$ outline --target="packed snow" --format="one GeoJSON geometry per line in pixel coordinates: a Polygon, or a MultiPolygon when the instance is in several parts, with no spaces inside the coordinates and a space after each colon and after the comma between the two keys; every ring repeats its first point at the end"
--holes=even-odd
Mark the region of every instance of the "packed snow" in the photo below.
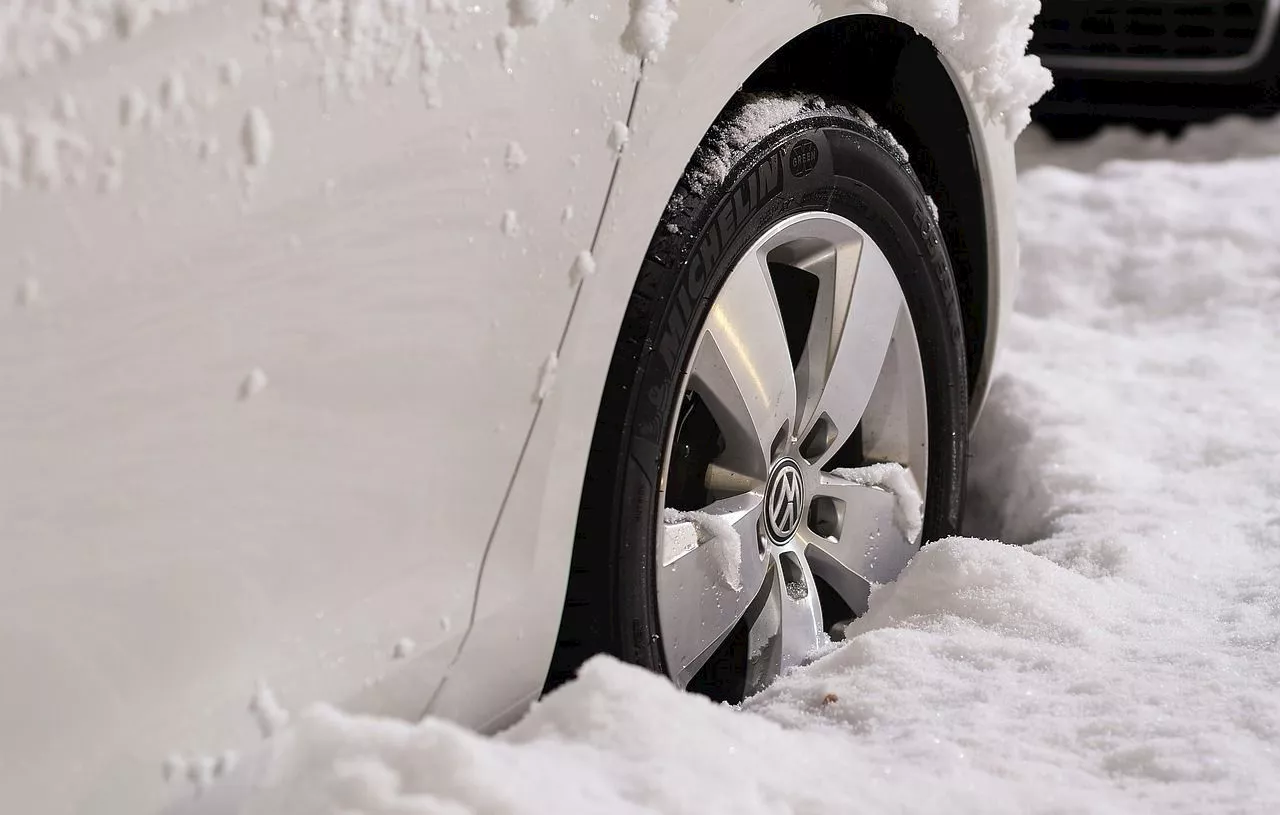
{"type": "Polygon", "coordinates": [[[700,547],[709,547],[720,578],[726,587],[735,592],[742,591],[742,542],[737,530],[725,518],[699,511],[679,511],[667,508],[664,516],[663,567],[669,566],[685,554],[700,547]]]}
{"type": "Polygon", "coordinates": [[[895,524],[908,540],[916,541],[923,530],[923,501],[915,482],[908,471],[899,464],[888,462],[861,467],[836,469],[832,473],[857,484],[881,488],[894,494],[896,500],[895,513],[895,524]]]}
{"type": "Polygon", "coordinates": [[[588,250],[582,250],[576,255],[570,271],[570,279],[572,284],[576,285],[594,274],[596,270],[596,262],[592,253],[588,250]]]}
{"type": "Polygon", "coordinates": [[[623,121],[614,121],[610,127],[607,139],[608,148],[614,152],[620,152],[624,149],[630,138],[630,134],[628,126],[623,121]]]}
{"type": "Polygon", "coordinates": [[[766,134],[788,122],[805,114],[826,108],[826,101],[813,94],[770,94],[756,95],[745,99],[743,104],[730,115],[715,123],[699,147],[685,179],[695,194],[701,195],[724,180],[732,167],[748,150],[766,134]]]}
{"type": "Polygon", "coordinates": [[[261,368],[253,368],[241,382],[238,393],[239,397],[242,401],[250,399],[262,392],[267,386],[269,382],[267,375],[261,368]]]}
{"type": "Polygon", "coordinates": [[[542,402],[550,396],[554,388],[559,366],[559,359],[557,351],[552,351],[547,357],[540,369],[535,398],[535,402],[542,402]]]}
{"type": "Polygon", "coordinates": [[[973,445],[969,533],[1005,541],[953,537],[927,545],[893,585],[879,586],[842,644],[735,709],[676,691],[667,681],[604,657],[588,662],[577,680],[544,699],[515,728],[489,738],[433,718],[418,724],[349,716],[323,706],[304,712],[274,740],[271,762],[219,785],[228,792],[256,783],[242,811],[250,813],[509,812],[513,813],[1040,812],[1277,812],[1280,805],[1280,459],[1280,338],[1274,327],[1280,291],[1280,129],[1262,123],[1249,142],[1271,144],[1271,155],[1225,160],[1211,138],[1204,157],[1184,143],[1143,142],[1144,161],[1107,161],[1108,151],[1139,140],[1107,135],[1087,146],[1044,152],[1022,179],[1020,214],[1025,278],[996,380],[973,445]],[[1054,157],[1098,169],[1082,172],[1055,165],[1054,157]]]}
{"type": "Polygon", "coordinates": [[[855,118],[868,128],[899,161],[908,163],[910,155],[892,133],[880,125],[865,111],[843,105],[828,105],[827,101],[817,95],[805,93],[768,92],[744,96],[741,105],[714,124],[699,147],[686,175],[685,182],[694,194],[701,195],[724,181],[730,171],[745,154],[767,134],[800,117],[823,111],[855,118]]]}
{"type": "Polygon", "coordinates": [[[654,58],[666,48],[672,28],[678,16],[673,0],[630,0],[630,17],[626,28],[621,37],[621,44],[627,52],[641,58],[648,59],[654,58]]]}

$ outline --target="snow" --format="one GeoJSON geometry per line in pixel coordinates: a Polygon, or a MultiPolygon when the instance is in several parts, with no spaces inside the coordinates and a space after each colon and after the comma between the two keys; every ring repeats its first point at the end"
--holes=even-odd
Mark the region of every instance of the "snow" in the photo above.
{"type": "Polygon", "coordinates": [[[1192,124],[1177,140],[1161,133],[1145,134],[1132,129],[1116,127],[1105,130],[1091,141],[1056,145],[1045,131],[1037,127],[1030,128],[1018,142],[1019,167],[1025,170],[1044,165],[1052,165],[1082,171],[1095,170],[1104,162],[1122,159],[1134,160],[1141,159],[1191,162],[1220,161],[1243,158],[1260,158],[1275,155],[1280,144],[1280,119],[1258,121],[1244,116],[1234,116],[1209,124],[1192,124]]]}
{"type": "Polygon", "coordinates": [[[1003,124],[1010,136],[1017,136],[1030,122],[1029,107],[1052,86],[1052,77],[1037,57],[1026,53],[1031,23],[1040,10],[1040,0],[866,0],[866,5],[874,12],[891,14],[930,38],[939,51],[949,58],[965,77],[980,111],[989,120],[1003,124]]]}
{"type": "MultiPolygon", "coordinates": [[[[1241,144],[1272,145],[1271,155],[1225,159],[1209,131],[1192,134],[1207,150],[1108,134],[1090,145],[1042,153],[1022,179],[1020,206],[1024,283],[992,393],[973,441],[968,534],[927,545],[894,583],[873,590],[868,613],[848,626],[845,641],[735,709],[676,691],[667,681],[607,658],[596,658],[507,732],[488,738],[434,718],[418,724],[348,716],[323,706],[306,711],[274,739],[264,784],[246,790],[245,813],[405,812],[614,813],[662,812],[1265,813],[1280,811],[1280,690],[1280,396],[1273,379],[1280,362],[1274,315],[1280,296],[1280,127],[1263,123],[1241,144]],[[1140,143],[1145,161],[1107,161],[1111,149],[1140,143]],[[1082,173],[1053,165],[1056,159],[1096,168],[1082,173]]],[[[231,788],[250,777],[231,774],[231,788]]]]}
{"type": "Polygon", "coordinates": [[[614,121],[610,127],[607,142],[609,149],[614,152],[621,152],[625,147],[629,139],[630,135],[628,127],[626,123],[621,121],[614,121]]]}
{"type": "Polygon", "coordinates": [[[219,79],[223,86],[229,89],[237,87],[240,83],[243,77],[243,70],[238,61],[233,58],[225,61],[219,66],[218,75],[219,79]]]}
{"type": "Polygon", "coordinates": [[[441,107],[443,102],[440,80],[440,69],[444,60],[443,53],[434,41],[427,27],[423,26],[418,29],[418,44],[420,52],[419,63],[419,86],[428,107],[433,109],[441,107]]]}
{"type": "Polygon", "coordinates": [[[17,167],[11,170],[15,179],[45,190],[56,190],[71,184],[78,184],[84,180],[85,164],[90,152],[89,143],[81,133],[52,119],[40,117],[27,120],[22,126],[22,149],[17,167]]]}
{"type": "Polygon", "coordinates": [[[394,644],[392,651],[392,659],[404,659],[411,655],[416,649],[416,643],[410,638],[402,638],[394,644]]]}
{"type": "Polygon", "coordinates": [[[527,161],[527,155],[518,141],[512,141],[508,143],[504,159],[505,166],[510,171],[516,170],[523,166],[527,161]]]}
{"type": "Polygon", "coordinates": [[[712,127],[695,155],[684,181],[696,195],[702,195],[722,182],[736,163],[761,139],[774,130],[804,115],[827,110],[857,119],[903,164],[911,160],[906,150],[889,131],[881,126],[866,111],[841,105],[829,106],[824,99],[813,94],[797,93],[763,93],[744,96],[740,106],[732,114],[717,121],[712,127]]]}
{"type": "Polygon", "coordinates": [[[137,88],[132,88],[125,92],[120,101],[119,116],[121,125],[127,128],[138,126],[146,116],[149,106],[149,102],[141,90],[137,88]]]}
{"type": "Polygon", "coordinates": [[[547,357],[541,367],[534,401],[541,402],[550,396],[554,388],[559,366],[559,359],[557,351],[552,351],[547,357]]]}
{"type": "Polygon", "coordinates": [[[110,148],[105,152],[99,169],[98,186],[100,192],[107,193],[113,192],[119,189],[123,182],[123,152],[118,148],[110,148]]]}
{"type": "Polygon", "coordinates": [[[267,375],[261,368],[254,368],[249,372],[241,383],[238,393],[240,400],[244,401],[252,398],[264,390],[267,386],[269,382],[267,375]]]}
{"type": "Polygon", "coordinates": [[[643,59],[652,59],[664,50],[668,42],[671,30],[677,19],[674,0],[630,0],[630,15],[628,23],[621,37],[621,45],[626,52],[643,59]]]}
{"type": "Polygon", "coordinates": [[[270,738],[283,730],[289,722],[290,714],[278,701],[272,689],[264,682],[259,682],[248,707],[263,738],[270,738]]]}
{"type": "Polygon", "coordinates": [[[504,211],[501,217],[500,227],[504,235],[510,238],[516,237],[519,233],[520,226],[518,215],[514,210],[509,209],[504,211]]]}
{"type": "Polygon", "coordinates": [[[245,163],[249,168],[260,168],[266,165],[270,159],[274,145],[274,138],[270,123],[264,111],[258,107],[253,107],[246,112],[241,129],[241,142],[245,163]]]}
{"type": "Polygon", "coordinates": [[[722,182],[734,164],[761,138],[778,127],[807,113],[827,108],[825,101],[817,96],[805,94],[762,94],[749,97],[733,115],[715,123],[697,152],[685,179],[694,193],[700,195],[722,182]]]}
{"type": "Polygon", "coordinates": [[[79,118],[79,106],[75,97],[68,93],[60,93],[55,104],[54,113],[55,118],[62,124],[69,124],[75,121],[79,118]]]}
{"type": "Polygon", "coordinates": [[[157,19],[187,11],[205,0],[44,0],[39,2],[10,2],[0,12],[0,79],[15,75],[31,76],[44,67],[72,58],[93,44],[113,35],[123,40],[138,36],[157,19]]]}
{"type": "Polygon", "coordinates": [[[833,470],[833,474],[857,484],[884,489],[894,494],[896,500],[895,511],[895,524],[908,540],[917,541],[923,529],[923,501],[915,483],[908,471],[898,463],[880,463],[858,468],[844,468],[833,470]]]}
{"type": "Polygon", "coordinates": [[[742,550],[741,538],[730,522],[725,519],[704,512],[667,509],[664,516],[664,547],[663,566],[668,566],[684,554],[698,547],[711,547],[720,577],[726,587],[736,592],[742,590],[741,568],[742,550]],[[694,534],[686,535],[690,527],[694,534]]]}
{"type": "Polygon", "coordinates": [[[213,773],[215,777],[221,777],[233,771],[239,760],[239,754],[233,750],[226,750],[215,758],[213,766],[213,773]]]}
{"type": "Polygon", "coordinates": [[[192,785],[197,795],[201,794],[214,782],[216,761],[210,756],[200,756],[189,761],[187,765],[187,779],[192,785]]]}
{"type": "Polygon", "coordinates": [[[162,765],[162,777],[167,781],[171,781],[183,776],[186,773],[187,763],[184,757],[177,753],[167,756],[162,765]]]}
{"type": "Polygon", "coordinates": [[[162,83],[160,91],[160,102],[162,109],[171,112],[186,106],[187,102],[187,92],[185,78],[180,72],[175,71],[167,75],[162,83]]]}
{"type": "Polygon", "coordinates": [[[508,6],[512,26],[530,26],[537,25],[544,21],[555,8],[556,0],[508,0],[508,6]]]}
{"type": "Polygon", "coordinates": [[[40,299],[40,287],[39,282],[36,278],[28,277],[23,280],[19,285],[15,297],[15,302],[18,306],[25,307],[33,305],[40,299]]]}
{"type": "Polygon", "coordinates": [[[503,69],[509,74],[513,73],[516,53],[519,37],[518,32],[513,27],[506,27],[499,32],[496,38],[496,44],[503,69]]]}
{"type": "Polygon", "coordinates": [[[570,280],[573,285],[577,285],[588,277],[594,275],[596,268],[596,262],[592,254],[589,250],[582,250],[576,255],[570,271],[570,280]]]}

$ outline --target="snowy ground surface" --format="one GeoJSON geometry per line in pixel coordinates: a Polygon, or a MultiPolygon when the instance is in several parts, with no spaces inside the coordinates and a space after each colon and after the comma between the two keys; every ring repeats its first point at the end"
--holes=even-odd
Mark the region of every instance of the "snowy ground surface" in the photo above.
{"type": "Polygon", "coordinates": [[[1050,151],[1036,131],[1028,133],[1021,196],[1024,285],[1001,366],[973,451],[971,534],[1004,540],[950,539],[927,546],[895,584],[879,589],[850,642],[736,710],[678,693],[663,680],[603,658],[586,665],[579,680],[543,701],[518,727],[488,739],[433,720],[419,726],[351,718],[323,709],[301,715],[276,746],[271,788],[251,800],[252,813],[430,813],[1126,812],[1280,812],[1280,330],[1280,126],[1227,123],[1177,144],[1112,135],[1084,148],[1050,151]]]}

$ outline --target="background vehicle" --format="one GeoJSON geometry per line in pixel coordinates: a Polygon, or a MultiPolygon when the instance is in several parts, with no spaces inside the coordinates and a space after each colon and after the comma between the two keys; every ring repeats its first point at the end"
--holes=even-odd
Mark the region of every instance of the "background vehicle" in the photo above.
{"type": "MultiPolygon", "coordinates": [[[[434,712],[483,729],[510,723],[541,690],[554,656],[557,677],[589,650],[606,649],[686,681],[705,649],[684,655],[661,627],[738,622],[658,599],[660,486],[608,477],[628,461],[645,462],[640,477],[667,477],[690,364],[703,313],[729,308],[729,283],[686,301],[677,290],[712,233],[722,245],[717,287],[752,247],[761,261],[745,304],[745,331],[718,333],[721,363],[758,326],[803,325],[779,314],[796,309],[829,334],[821,347],[788,337],[768,371],[796,381],[796,411],[781,388],[706,390],[786,419],[750,438],[778,441],[753,461],[720,461],[720,450],[695,450],[706,497],[745,495],[782,483],[796,517],[771,521],[838,540],[864,515],[846,512],[859,485],[834,482],[824,468],[890,458],[908,465],[928,503],[909,544],[953,529],[961,506],[966,418],[976,415],[1013,276],[1012,153],[1001,113],[966,91],[961,64],[900,21],[799,0],[766,4],[686,4],[670,34],[628,17],[628,3],[574,4],[552,10],[445,4],[417,19],[410,4],[372,4],[364,16],[334,17],[341,4],[211,3],[174,16],[94,18],[74,45],[11,50],[0,91],[7,124],[0,240],[15,305],[0,327],[0,517],[4,532],[0,632],[6,655],[0,695],[0,785],[11,808],[44,813],[144,812],[225,770],[230,756],[283,724],[286,710],[324,699],[352,711],[411,717],[434,712]],[[844,357],[841,312],[865,279],[883,286],[865,325],[877,327],[880,357],[844,357]],[[710,131],[727,106],[808,95],[833,101],[798,106],[760,128],[710,131]],[[772,262],[809,275],[787,295],[772,294],[772,262]],[[872,388],[813,402],[826,380],[872,388]],[[671,364],[663,370],[627,357],[629,347],[671,364]],[[847,492],[811,509],[818,487],[847,492]],[[578,577],[561,627],[571,559],[578,577]],[[857,367],[858,377],[830,379],[835,363],[857,367]]],[[[866,594],[848,562],[818,587],[797,542],[777,535],[724,584],[771,575],[752,602],[803,604],[801,645],[777,649],[778,629],[747,632],[771,657],[749,669],[733,658],[720,696],[744,693],[795,661],[866,594]],[[847,608],[814,600],[831,591],[847,608]]],[[[907,550],[899,546],[864,576],[886,579],[907,550]]]]}
{"type": "Polygon", "coordinates": [[[1108,121],[1130,121],[1146,128],[1177,129],[1189,122],[1210,120],[1226,114],[1243,113],[1262,116],[1280,112],[1280,50],[1275,46],[1280,4],[1277,0],[1226,0],[1217,3],[1198,0],[1135,0],[1126,3],[1107,0],[1045,0],[1035,24],[1031,48],[1054,73],[1055,87],[1035,106],[1035,117],[1057,135],[1086,135],[1108,121]]]}

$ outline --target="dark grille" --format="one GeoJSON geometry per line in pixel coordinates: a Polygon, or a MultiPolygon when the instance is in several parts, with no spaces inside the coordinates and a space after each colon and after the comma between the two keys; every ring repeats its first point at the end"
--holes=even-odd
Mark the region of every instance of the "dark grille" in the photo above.
{"type": "Polygon", "coordinates": [[[1035,23],[1031,51],[1044,56],[1085,56],[1172,59],[1198,59],[1239,57],[1248,53],[1256,40],[1263,20],[1267,0],[1225,0],[1221,2],[1202,2],[1194,0],[1171,0],[1140,2],[1108,2],[1104,0],[1044,0],[1042,11],[1035,23]]]}

